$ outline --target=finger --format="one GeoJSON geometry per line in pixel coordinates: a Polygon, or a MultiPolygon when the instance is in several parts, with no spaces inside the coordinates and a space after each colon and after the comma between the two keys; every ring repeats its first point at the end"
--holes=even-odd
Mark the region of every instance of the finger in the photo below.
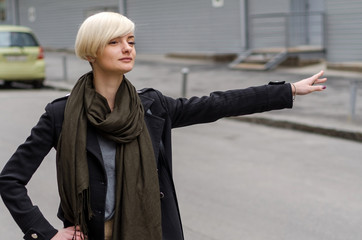
{"type": "MultiPolygon", "coordinates": [[[[75,228],[76,232],[76,235],[77,239],[85,239],[88,237],[86,236],[85,236],[81,230],[81,228],[78,224],[75,228]]],[[[74,229],[73,230],[74,232],[74,229]]]]}
{"type": "Polygon", "coordinates": [[[84,234],[79,234],[81,235],[76,235],[76,237],[72,239],[75,240],[83,240],[88,239],[88,237],[83,235],[84,234]]]}
{"type": "Polygon", "coordinates": [[[82,240],[85,238],[81,238],[83,237],[79,234],[75,234],[77,235],[73,236],[72,240],[82,240]]]}
{"type": "Polygon", "coordinates": [[[315,83],[323,83],[327,81],[327,78],[322,78],[324,79],[317,79],[317,82],[315,83]]]}
{"type": "Polygon", "coordinates": [[[78,225],[75,227],[76,231],[81,231],[81,227],[78,225]]]}
{"type": "Polygon", "coordinates": [[[313,92],[316,91],[322,91],[326,89],[326,86],[320,85],[316,86],[312,86],[312,90],[313,92]]]}
{"type": "Polygon", "coordinates": [[[76,235],[82,239],[86,238],[85,237],[85,235],[81,232],[77,232],[76,235]]]}
{"type": "Polygon", "coordinates": [[[320,72],[314,75],[315,77],[320,78],[322,75],[323,77],[324,72],[322,69],[320,72]]]}
{"type": "Polygon", "coordinates": [[[322,69],[320,72],[312,76],[311,79],[313,79],[313,84],[321,77],[323,76],[324,72],[322,69]]]}
{"type": "Polygon", "coordinates": [[[65,229],[64,227],[63,232],[67,238],[67,239],[78,240],[84,239],[83,233],[80,231],[80,227],[79,226],[75,227],[76,226],[71,226],[66,228],[65,229]]]}
{"type": "Polygon", "coordinates": [[[327,80],[327,78],[322,78],[324,79],[317,79],[310,85],[312,86],[316,84],[318,84],[325,83],[327,80]]]}

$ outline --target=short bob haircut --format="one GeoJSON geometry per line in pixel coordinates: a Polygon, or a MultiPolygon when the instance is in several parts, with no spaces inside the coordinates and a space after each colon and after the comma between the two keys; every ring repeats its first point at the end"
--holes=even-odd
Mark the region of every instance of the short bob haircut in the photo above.
{"type": "Polygon", "coordinates": [[[78,31],[75,43],[75,49],[76,55],[80,58],[85,60],[89,60],[89,58],[95,58],[97,55],[97,51],[102,52],[110,40],[115,38],[124,36],[130,33],[134,32],[135,24],[131,20],[124,16],[118,13],[112,12],[100,12],[89,17],[83,22],[78,31]]]}

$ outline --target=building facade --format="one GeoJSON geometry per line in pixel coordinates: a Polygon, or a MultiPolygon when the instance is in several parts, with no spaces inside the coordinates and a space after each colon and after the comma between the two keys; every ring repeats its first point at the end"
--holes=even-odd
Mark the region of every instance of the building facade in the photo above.
{"type": "Polygon", "coordinates": [[[0,24],[15,24],[28,26],[32,28],[38,37],[42,45],[47,48],[64,49],[73,49],[76,34],[79,24],[88,16],[99,11],[113,11],[120,12],[126,15],[136,23],[137,49],[139,53],[150,53],[165,54],[169,53],[196,54],[218,54],[241,53],[249,49],[260,48],[313,46],[320,47],[326,50],[327,61],[334,62],[362,62],[362,1],[350,0],[203,0],[131,0],[61,0],[0,0],[0,24]]]}
{"type": "Polygon", "coordinates": [[[244,48],[241,33],[241,12],[239,0],[234,0],[215,5],[211,0],[205,1],[188,1],[188,5],[184,1],[170,0],[153,0],[149,1],[139,0],[128,1],[110,0],[79,0],[75,1],[69,0],[58,1],[54,0],[0,0],[4,3],[7,15],[5,23],[24,25],[33,29],[43,46],[47,48],[58,48],[73,49],[75,37],[79,24],[88,16],[99,11],[122,11],[136,23],[137,47],[138,52],[155,53],[184,52],[191,53],[212,53],[239,52],[244,48]]]}
{"type": "Polygon", "coordinates": [[[136,22],[137,48],[142,51],[146,51],[154,53],[195,53],[208,54],[235,53],[245,49],[244,5],[244,1],[236,0],[215,1],[209,0],[204,1],[154,0],[150,1],[138,0],[134,0],[127,3],[127,15],[136,22]]]}
{"type": "Polygon", "coordinates": [[[40,43],[46,48],[63,49],[74,49],[74,43],[79,24],[88,16],[98,11],[119,11],[118,6],[118,1],[114,0],[104,0],[100,1],[94,0],[76,0],[78,1],[66,0],[59,1],[55,0],[5,0],[5,7],[9,12],[6,22],[9,23],[27,26],[33,30],[39,39],[40,43]]]}
{"type": "Polygon", "coordinates": [[[282,47],[312,46],[324,48],[324,25],[325,21],[324,0],[273,0],[273,4],[268,3],[268,7],[265,7],[267,1],[258,0],[254,1],[248,1],[247,33],[248,39],[248,44],[249,48],[282,47]]]}

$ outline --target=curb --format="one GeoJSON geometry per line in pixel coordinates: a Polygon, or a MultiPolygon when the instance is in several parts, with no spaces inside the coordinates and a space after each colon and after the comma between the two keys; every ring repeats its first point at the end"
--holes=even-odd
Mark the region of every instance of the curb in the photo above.
{"type": "Polygon", "coordinates": [[[289,129],[305,132],[317,134],[326,136],[339,138],[358,142],[362,142],[362,133],[351,131],[345,130],[341,130],[330,128],[326,128],[299,123],[282,120],[276,120],[267,118],[257,117],[247,117],[241,116],[243,117],[232,117],[232,119],[239,121],[246,122],[263,125],[274,127],[278,128],[289,129]]]}
{"type": "Polygon", "coordinates": [[[73,87],[71,84],[66,84],[62,83],[62,81],[47,80],[44,84],[45,89],[46,88],[50,88],[54,89],[58,91],[71,91],[73,87]]]}

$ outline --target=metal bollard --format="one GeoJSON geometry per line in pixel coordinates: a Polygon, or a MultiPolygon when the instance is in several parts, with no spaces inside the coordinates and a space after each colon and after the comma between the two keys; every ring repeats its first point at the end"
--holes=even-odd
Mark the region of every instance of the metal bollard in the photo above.
{"type": "Polygon", "coordinates": [[[189,71],[189,68],[185,67],[184,69],[183,67],[181,71],[182,75],[182,97],[184,97],[185,98],[187,94],[187,79],[189,71]]]}
{"type": "Polygon", "coordinates": [[[67,59],[66,55],[63,55],[62,58],[63,74],[63,80],[67,81],[68,79],[67,63],[67,59]]]}
{"type": "Polygon", "coordinates": [[[357,95],[357,81],[355,80],[351,80],[350,83],[350,109],[349,120],[353,120],[355,116],[356,101],[357,95]]]}

